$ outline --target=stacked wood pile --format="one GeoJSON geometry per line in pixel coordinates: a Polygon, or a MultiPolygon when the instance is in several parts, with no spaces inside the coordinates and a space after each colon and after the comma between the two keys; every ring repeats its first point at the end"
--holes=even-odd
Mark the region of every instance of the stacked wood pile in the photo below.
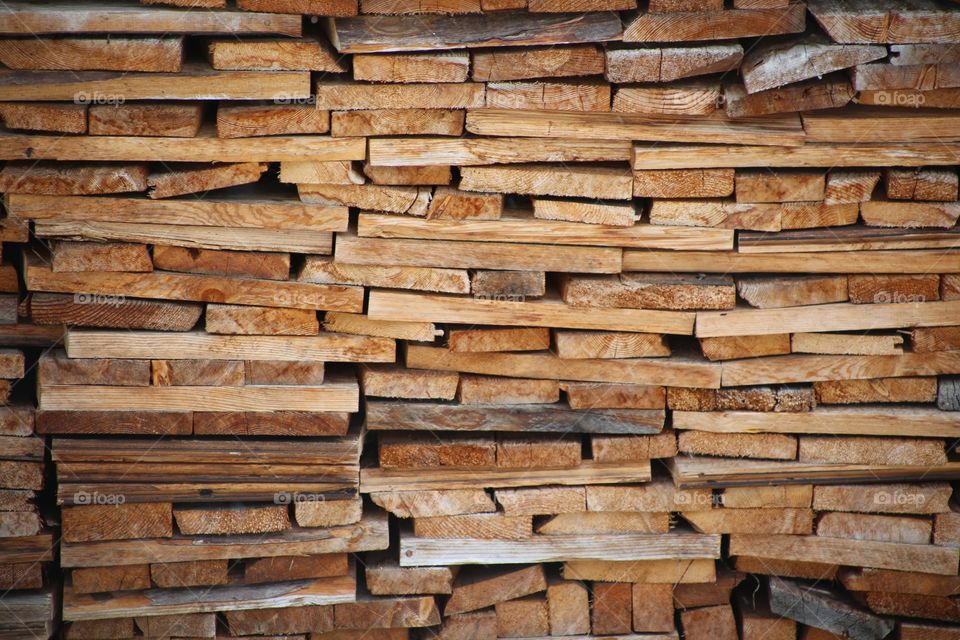
{"type": "MultiPolygon", "coordinates": [[[[0,590],[3,594],[3,606],[0,610],[0,638],[48,637],[57,629],[58,605],[58,578],[51,565],[56,553],[54,529],[56,515],[46,505],[41,492],[45,487],[47,475],[45,441],[35,433],[34,408],[19,399],[28,390],[15,388],[25,375],[25,355],[20,349],[4,348],[0,350],[0,457],[0,590]]],[[[17,322],[15,293],[11,302],[12,321],[17,322]]],[[[12,284],[16,287],[16,269],[7,267],[13,273],[12,284]]]]}
{"type": "Polygon", "coordinates": [[[0,416],[0,591],[0,638],[49,637],[61,612],[68,639],[187,638],[369,640],[609,637],[639,640],[881,638],[960,639],[960,509],[954,496],[960,428],[960,180],[960,7],[945,0],[809,0],[313,0],[119,0],[109,3],[6,3],[0,15],[0,185],[6,214],[0,226],[0,382],[36,376],[36,409],[16,398],[0,416]],[[38,517],[34,493],[42,488],[45,441],[56,469],[47,522],[38,517]],[[59,546],[46,522],[60,524],[59,546]]]}

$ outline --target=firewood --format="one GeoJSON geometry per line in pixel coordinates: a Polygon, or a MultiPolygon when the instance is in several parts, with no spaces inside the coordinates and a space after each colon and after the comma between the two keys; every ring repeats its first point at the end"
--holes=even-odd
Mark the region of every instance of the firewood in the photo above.
{"type": "Polygon", "coordinates": [[[94,245],[90,243],[70,242],[56,242],[52,249],[52,267],[54,271],[111,271],[148,272],[153,270],[153,263],[146,246],[141,244],[109,243],[94,245]]]}
{"type": "Polygon", "coordinates": [[[534,218],[550,220],[558,220],[627,227],[633,226],[638,217],[633,205],[595,203],[561,199],[547,198],[533,198],[534,218]]]}
{"type": "Polygon", "coordinates": [[[31,39],[6,39],[0,46],[0,62],[10,69],[29,70],[69,70],[78,71],[91,70],[145,72],[179,72],[182,66],[183,50],[183,37],[107,38],[48,38],[36,37],[31,39]]]}
{"type": "Polygon", "coordinates": [[[485,99],[485,107],[493,109],[545,110],[588,112],[599,112],[610,111],[611,99],[611,87],[605,83],[564,81],[550,82],[539,81],[537,82],[491,82],[486,84],[485,99]]]}
{"type": "Polygon", "coordinates": [[[152,252],[153,263],[156,268],[168,271],[214,275],[236,275],[275,280],[287,280],[290,272],[290,254],[284,253],[221,251],[206,249],[188,249],[183,247],[155,245],[152,252]]]}
{"type": "Polygon", "coordinates": [[[91,105],[89,117],[89,134],[99,136],[129,136],[194,138],[201,128],[202,108],[201,104],[169,104],[157,102],[110,105],[91,105]]]}
{"type": "MultiPolygon", "coordinates": [[[[7,193],[57,195],[84,195],[146,191],[147,166],[141,164],[116,165],[102,164],[92,164],[80,166],[63,166],[35,163],[31,165],[7,164],[0,173],[0,188],[7,193]]],[[[7,208],[13,206],[12,201],[7,208]]]]}
{"type": "Polygon", "coordinates": [[[432,291],[452,293],[466,293],[471,291],[467,272],[459,269],[451,269],[424,267],[383,266],[345,263],[322,256],[308,256],[298,276],[298,281],[325,284],[344,284],[432,291]]]}

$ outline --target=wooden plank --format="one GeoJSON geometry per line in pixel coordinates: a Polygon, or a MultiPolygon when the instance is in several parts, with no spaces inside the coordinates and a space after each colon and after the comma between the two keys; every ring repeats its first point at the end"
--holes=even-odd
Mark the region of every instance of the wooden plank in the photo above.
{"type": "Polygon", "coordinates": [[[308,134],[321,134],[331,132],[330,115],[328,111],[318,110],[311,105],[285,104],[274,104],[269,106],[218,106],[216,116],[216,131],[219,138],[241,138],[277,135],[308,134]]]}
{"type": "Polygon", "coordinates": [[[48,385],[43,388],[39,407],[44,410],[192,411],[279,411],[283,410],[304,411],[336,411],[356,412],[359,407],[359,391],[355,381],[351,383],[327,383],[321,386],[270,386],[248,385],[240,387],[181,386],[140,388],[134,397],[123,387],[74,385],[48,385]]]}
{"type": "Polygon", "coordinates": [[[248,34],[271,33],[297,37],[301,35],[301,21],[298,17],[273,14],[224,11],[209,11],[195,12],[188,9],[157,8],[121,5],[95,8],[67,2],[55,2],[38,5],[28,2],[15,2],[0,24],[0,33],[8,35],[35,35],[39,33],[66,33],[89,32],[112,33],[184,33],[229,34],[244,33],[248,34]]]}
{"type": "Polygon", "coordinates": [[[180,99],[185,100],[269,100],[278,95],[285,95],[292,99],[305,99],[310,97],[309,75],[304,72],[217,71],[198,65],[187,64],[181,72],[171,74],[161,73],[92,72],[82,71],[66,73],[55,71],[0,71],[0,100],[40,101],[59,100],[103,101],[180,99]]]}
{"type": "Polygon", "coordinates": [[[165,359],[276,360],[338,362],[394,362],[394,340],[384,338],[358,337],[336,334],[321,334],[317,336],[220,336],[197,332],[182,334],[154,332],[109,332],[74,330],[68,333],[66,349],[69,357],[107,357],[165,359]]]}
{"type": "Polygon", "coordinates": [[[91,70],[145,72],[177,72],[181,71],[183,55],[183,38],[53,38],[7,39],[0,45],[0,62],[10,69],[27,70],[91,70]]]}
{"type": "Polygon", "coordinates": [[[845,303],[826,304],[780,309],[740,309],[727,312],[697,312],[696,335],[705,337],[739,335],[760,335],[785,332],[869,330],[923,326],[943,326],[955,323],[958,305],[954,306],[954,301],[936,302],[891,303],[870,305],[870,316],[864,317],[861,305],[845,303]]]}
{"type": "Polygon", "coordinates": [[[201,103],[182,103],[145,102],[105,105],[93,104],[89,110],[89,134],[97,136],[118,136],[169,137],[194,138],[199,132],[203,115],[203,107],[201,103]]]}
{"type": "Polygon", "coordinates": [[[957,549],[939,548],[930,546],[811,536],[732,534],[730,538],[730,555],[749,555],[764,558],[828,562],[876,568],[909,571],[918,571],[922,566],[923,572],[948,575],[956,575],[957,549]]]}
{"type": "Polygon", "coordinates": [[[565,562],[562,570],[565,578],[611,582],[630,582],[650,584],[696,584],[713,583],[716,579],[716,561],[705,559],[684,560],[680,559],[619,561],[599,560],[574,560],[565,562]]]}
{"type": "MultiPolygon", "coordinates": [[[[81,166],[67,166],[42,163],[29,165],[17,163],[6,164],[0,173],[0,186],[6,194],[46,194],[53,196],[86,195],[146,191],[147,168],[144,164],[114,165],[88,164],[81,166]]],[[[6,200],[11,200],[15,196],[7,195],[6,200]]],[[[16,195],[28,199],[32,197],[16,195]]]]}
{"type": "Polygon", "coordinates": [[[136,299],[124,299],[124,304],[118,307],[115,299],[109,296],[97,298],[88,294],[60,294],[32,293],[25,303],[32,321],[40,325],[52,325],[99,326],[176,331],[187,331],[195,326],[203,310],[202,305],[185,302],[171,302],[136,299]]]}
{"type": "Polygon", "coordinates": [[[325,136],[276,136],[260,138],[221,139],[209,130],[201,130],[201,135],[189,138],[178,137],[88,136],[66,137],[49,135],[0,132],[0,158],[8,160],[118,161],[211,162],[260,162],[302,160],[332,161],[339,160],[364,160],[366,155],[365,140],[354,138],[333,138],[325,136]]]}
{"type": "MultiPolygon", "coordinates": [[[[465,115],[462,109],[390,108],[388,109],[372,109],[360,111],[334,111],[331,120],[331,132],[334,137],[350,137],[400,135],[460,136],[463,132],[465,115]]],[[[370,159],[372,164],[380,164],[374,161],[372,153],[370,159]]]]}
{"type": "Polygon", "coordinates": [[[860,45],[844,46],[834,44],[827,38],[813,36],[802,38],[785,43],[765,44],[750,51],[744,58],[743,82],[748,92],[753,93],[812,78],[818,78],[830,72],[848,68],[882,58],[887,55],[886,48],[881,46],[860,45]]]}
{"type": "Polygon", "coordinates": [[[333,21],[327,27],[332,44],[342,53],[390,52],[394,51],[451,49],[515,45],[548,45],[615,40],[621,38],[622,28],[618,16],[612,13],[558,14],[524,14],[518,25],[518,15],[492,13],[484,16],[422,16],[414,23],[401,17],[364,16],[333,21]]]}
{"type": "Polygon", "coordinates": [[[112,566],[160,562],[167,562],[258,557],[270,557],[351,552],[384,549],[388,547],[387,517],[386,513],[369,513],[358,524],[328,529],[296,529],[274,534],[269,534],[250,539],[231,540],[214,536],[203,538],[204,544],[197,544],[196,538],[178,536],[162,539],[147,539],[112,542],[70,543],[62,545],[61,560],[64,567],[91,566],[112,566]]]}
{"type": "Polygon", "coordinates": [[[825,31],[838,43],[951,43],[960,40],[960,16],[951,9],[927,0],[914,0],[905,5],[887,0],[878,0],[866,8],[841,0],[812,0],[809,4],[810,12],[825,31]]]}
{"type": "Polygon", "coordinates": [[[797,5],[789,5],[782,9],[741,9],[702,11],[680,11],[673,13],[640,12],[624,28],[623,38],[625,42],[647,41],[660,42],[741,38],[745,37],[802,32],[805,27],[805,8],[797,5]]]}
{"type": "Polygon", "coordinates": [[[425,267],[452,269],[482,269],[536,271],[574,271],[582,273],[619,273],[621,269],[621,249],[609,247],[561,247],[513,243],[482,243],[449,241],[361,238],[348,234],[340,234],[337,239],[334,257],[335,262],[358,265],[425,267]]]}
{"type": "Polygon", "coordinates": [[[31,195],[21,194],[8,194],[4,200],[12,216],[36,220],[88,220],[139,223],[211,226],[218,227],[308,229],[316,231],[347,231],[348,213],[345,207],[304,204],[292,198],[268,198],[242,199],[210,197],[186,200],[177,199],[156,201],[145,198],[31,195]]]}
{"type": "Polygon", "coordinates": [[[360,493],[412,492],[411,500],[418,499],[418,493],[427,490],[451,490],[474,489],[479,486],[492,488],[511,487],[536,487],[544,485],[565,485],[580,486],[592,483],[646,482],[651,479],[649,461],[626,464],[622,463],[600,464],[583,461],[578,467],[563,469],[499,469],[489,470],[467,469],[431,469],[427,475],[423,469],[401,470],[361,469],[360,493]]]}
{"type": "Polygon", "coordinates": [[[581,223],[556,220],[542,220],[514,212],[510,212],[497,220],[422,219],[366,213],[360,213],[357,232],[360,237],[407,238],[430,240],[468,241],[614,247],[680,249],[696,248],[721,250],[733,248],[733,232],[729,230],[666,226],[643,224],[613,228],[607,225],[585,225],[581,223]]]}
{"type": "Polygon", "coordinates": [[[485,82],[498,82],[549,77],[588,76],[604,73],[604,54],[596,44],[537,47],[527,47],[489,51],[477,51],[471,53],[472,68],[471,76],[474,81],[485,82]]]}
{"type": "MultiPolygon", "coordinates": [[[[372,138],[369,142],[370,149],[369,162],[375,166],[422,166],[438,164],[464,166],[544,162],[605,161],[629,161],[632,154],[629,141],[616,139],[587,141],[574,138],[561,138],[557,139],[509,137],[495,138],[460,138],[456,139],[399,137],[390,139],[372,138]]],[[[367,131],[354,135],[403,135],[417,132],[408,128],[403,130],[367,131]]],[[[463,127],[461,122],[459,127],[451,133],[428,131],[422,133],[436,135],[461,135],[463,127]]],[[[334,113],[334,134],[340,134],[336,127],[338,114],[334,113]]],[[[352,112],[355,119],[358,114],[378,112],[352,112]]],[[[423,119],[429,122],[437,122],[435,117],[423,119]]]]}
{"type": "Polygon", "coordinates": [[[272,280],[287,280],[290,273],[290,255],[286,253],[268,252],[230,252],[205,249],[190,249],[182,247],[154,245],[152,251],[153,265],[160,270],[214,275],[239,275],[272,280]]]}
{"type": "MultiPolygon", "coordinates": [[[[609,560],[630,561],[668,559],[695,559],[719,557],[720,536],[675,533],[670,534],[599,535],[586,538],[554,536],[515,541],[501,540],[488,540],[478,541],[459,539],[454,543],[446,539],[420,538],[402,535],[400,542],[400,566],[477,564],[506,564],[587,560],[609,560]]],[[[957,552],[948,552],[939,556],[946,557],[957,552]]]]}
{"type": "Polygon", "coordinates": [[[484,106],[485,84],[475,83],[370,84],[358,83],[346,81],[321,81],[316,86],[316,103],[318,109],[334,111],[341,110],[396,109],[426,108],[431,109],[451,109],[476,108],[484,106]]]}
{"type": "Polygon", "coordinates": [[[322,40],[303,39],[299,40],[259,38],[259,39],[227,40],[213,40],[208,43],[208,51],[211,68],[219,70],[267,70],[271,71],[300,70],[340,73],[348,70],[345,61],[335,54],[327,43],[322,40]]]}
{"type": "MultiPolygon", "coordinates": [[[[572,138],[606,140],[628,139],[638,141],[702,143],[706,142],[739,145],[781,146],[790,147],[802,145],[806,137],[795,114],[750,119],[730,120],[721,112],[706,116],[666,116],[613,113],[592,113],[500,110],[496,109],[472,109],[467,114],[466,127],[471,133],[487,136],[520,136],[542,138],[572,138]]],[[[635,164],[635,169],[678,168],[672,167],[642,166],[635,164]]]]}
{"type": "Polygon", "coordinates": [[[738,68],[743,57],[743,47],[738,44],[708,44],[692,47],[669,46],[660,48],[651,47],[610,48],[606,49],[606,65],[605,76],[608,81],[614,83],[653,82],[667,82],[689,77],[733,71],[738,68]]]}
{"type": "Polygon", "coordinates": [[[724,146],[705,144],[688,145],[636,144],[633,149],[633,168],[639,170],[652,169],[756,168],[765,167],[815,168],[824,166],[824,157],[836,158],[831,166],[838,167],[932,166],[951,165],[958,148],[954,143],[944,140],[941,149],[933,149],[927,144],[885,144],[858,138],[857,143],[835,141],[825,142],[810,141],[802,146],[771,146],[760,143],[749,145],[733,139],[724,146]]]}
{"type": "Polygon", "coordinates": [[[693,331],[691,313],[642,309],[583,308],[571,306],[554,299],[539,301],[517,301],[489,300],[427,294],[371,290],[368,312],[371,318],[388,320],[415,321],[427,318],[435,322],[538,326],[578,329],[593,329],[689,335],[693,331]]]}
{"type": "Polygon", "coordinates": [[[64,596],[64,620],[96,620],[106,616],[157,615],[182,615],[191,613],[270,608],[285,606],[330,605],[343,602],[350,602],[355,596],[355,579],[350,575],[289,583],[279,592],[266,592],[257,585],[229,586],[216,586],[201,590],[186,589],[174,591],[160,602],[140,592],[119,593],[103,598],[73,593],[68,585],[64,596]]]}
{"type": "Polygon", "coordinates": [[[480,431],[595,433],[658,433],[663,426],[663,412],[655,410],[599,410],[593,413],[589,421],[583,420],[581,415],[562,404],[477,405],[473,404],[449,405],[430,403],[410,403],[368,400],[366,404],[366,427],[371,430],[396,430],[419,431],[437,429],[445,431],[480,431]],[[429,421],[425,416],[433,416],[429,421]]]}
{"type": "Polygon", "coordinates": [[[8,129],[21,129],[26,130],[81,134],[87,132],[87,118],[88,104],[75,104],[32,102],[7,102],[0,104],[0,117],[8,129]]]}
{"type": "Polygon", "coordinates": [[[401,322],[374,320],[365,315],[333,312],[326,312],[323,322],[324,329],[331,332],[352,335],[362,335],[398,339],[396,340],[430,341],[442,334],[442,330],[438,330],[433,323],[425,322],[401,322]]]}
{"type": "Polygon", "coordinates": [[[77,273],[54,273],[47,267],[31,264],[24,269],[29,289],[36,291],[50,291],[92,296],[89,300],[116,305],[117,295],[126,301],[126,296],[183,301],[211,301],[224,303],[354,312],[361,311],[362,290],[355,287],[288,282],[280,284],[276,281],[160,272],[140,273],[91,272],[77,273]],[[94,296],[107,296],[103,301],[94,296]]]}
{"type": "Polygon", "coordinates": [[[770,580],[770,607],[772,612],[830,632],[858,637],[887,636],[894,630],[894,622],[852,605],[830,589],[817,586],[811,587],[772,576],[770,580]]]}
{"type": "Polygon", "coordinates": [[[718,374],[720,367],[706,362],[679,358],[668,359],[563,360],[549,353],[462,353],[426,346],[408,345],[406,363],[408,367],[516,377],[599,382],[610,382],[714,388],[719,388],[718,374]]]}

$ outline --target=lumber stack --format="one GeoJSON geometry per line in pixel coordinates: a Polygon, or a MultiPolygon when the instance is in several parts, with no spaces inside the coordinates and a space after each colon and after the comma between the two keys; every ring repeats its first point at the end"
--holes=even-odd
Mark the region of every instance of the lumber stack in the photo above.
{"type": "Polygon", "coordinates": [[[0,17],[0,190],[4,199],[0,298],[1,500],[0,589],[17,589],[0,600],[0,637],[50,637],[61,614],[67,639],[188,638],[372,640],[606,637],[642,640],[878,638],[960,639],[956,481],[960,480],[960,195],[960,6],[945,0],[808,0],[154,0],[106,3],[9,3],[0,17]],[[27,373],[37,393],[7,393],[27,373]],[[55,469],[41,495],[46,447],[55,469]]]}
{"type": "MultiPolygon", "coordinates": [[[[3,607],[0,611],[0,638],[48,637],[56,631],[59,614],[59,578],[52,566],[56,556],[56,513],[51,510],[45,499],[49,489],[44,439],[36,434],[34,412],[27,385],[20,385],[26,373],[26,357],[22,350],[4,347],[0,352],[0,589],[3,593],[3,607]]],[[[12,298],[12,322],[16,322],[16,294],[12,298]]]]}

